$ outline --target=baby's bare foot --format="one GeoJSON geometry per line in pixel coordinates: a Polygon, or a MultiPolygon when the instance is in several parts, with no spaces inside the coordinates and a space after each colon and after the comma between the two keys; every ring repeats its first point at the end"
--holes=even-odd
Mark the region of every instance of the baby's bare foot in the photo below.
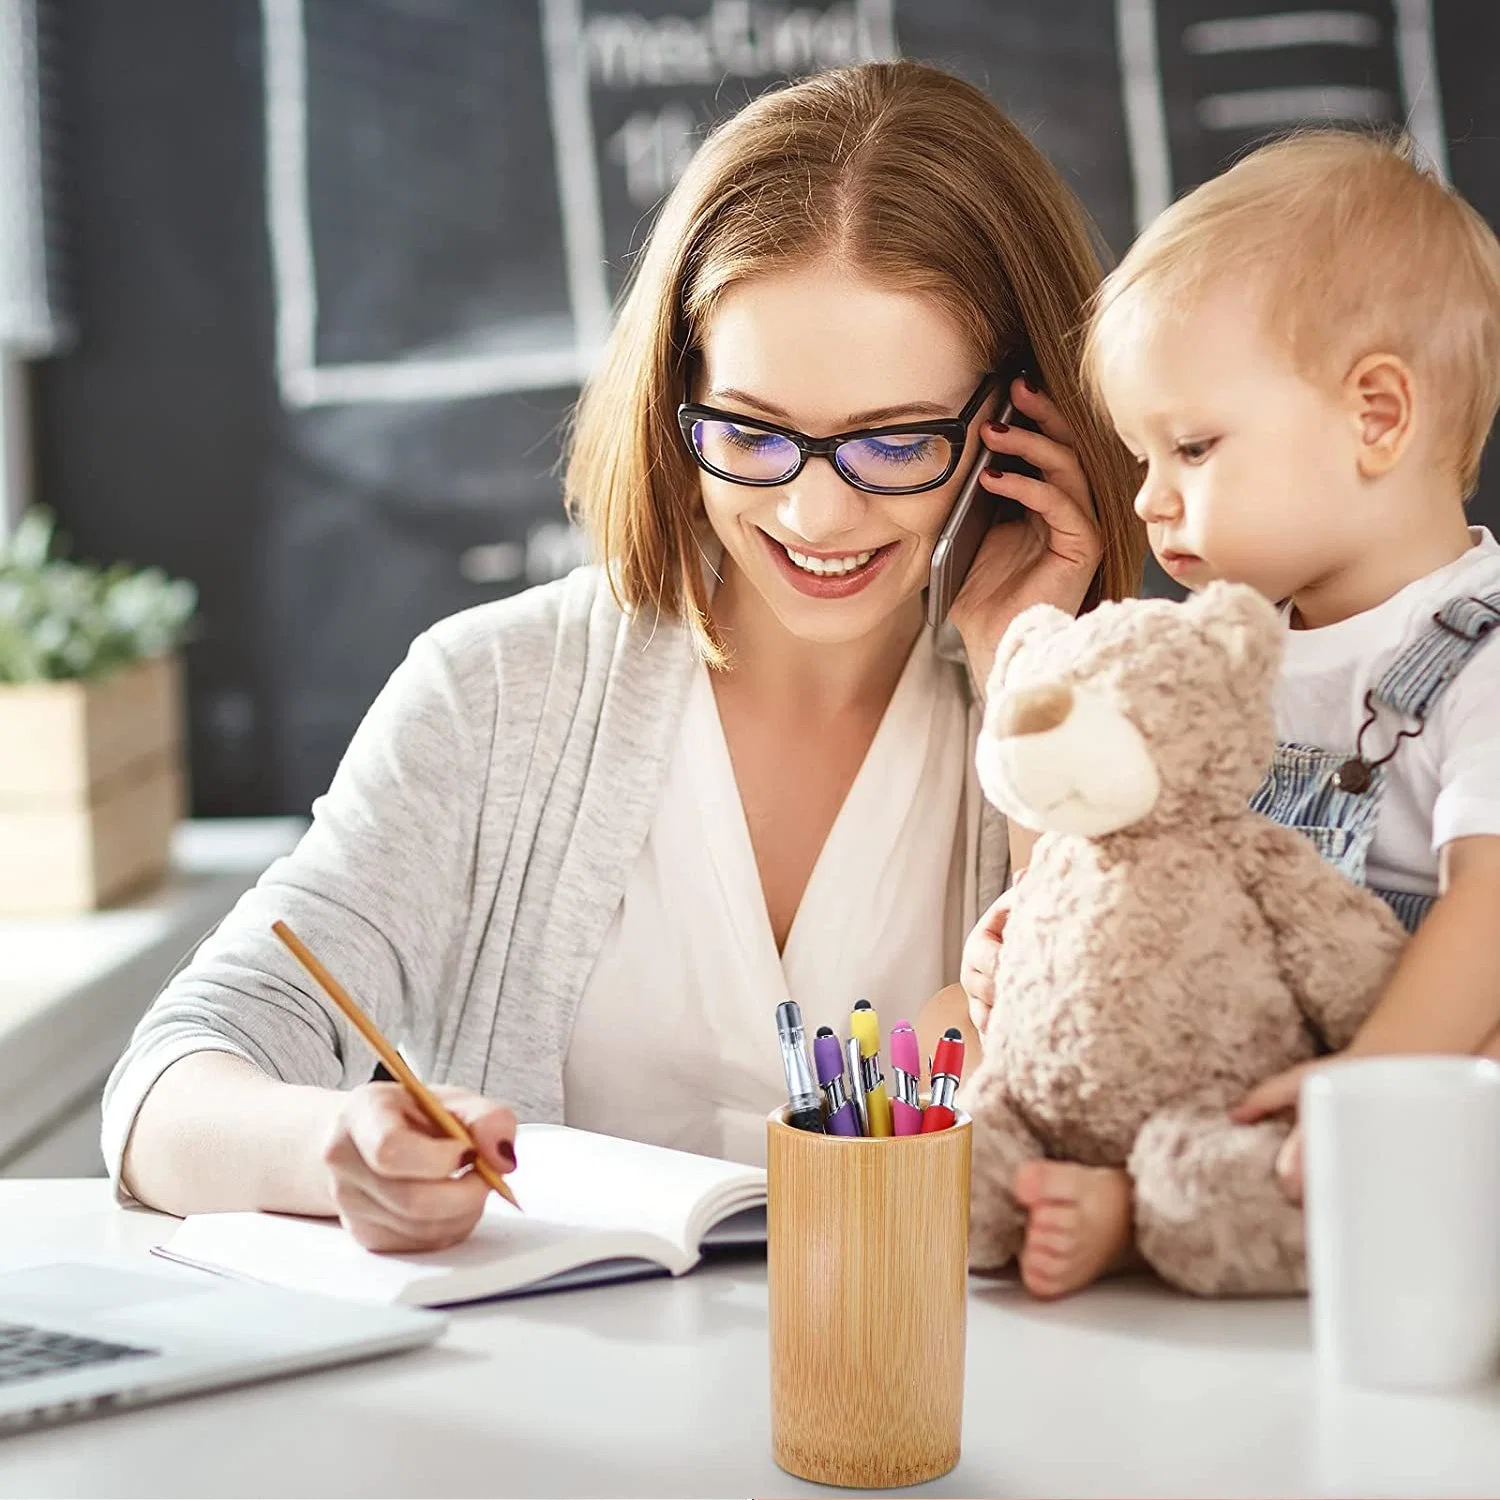
{"type": "Polygon", "coordinates": [[[1132,1185],[1128,1173],[1119,1169],[1087,1167],[1075,1163],[1039,1159],[1024,1163],[1017,1171],[1012,1190],[1029,1215],[1019,1262],[1022,1280],[1032,1295],[1054,1299],[1082,1289],[1100,1276],[1129,1263],[1133,1241],[1132,1185]]]}

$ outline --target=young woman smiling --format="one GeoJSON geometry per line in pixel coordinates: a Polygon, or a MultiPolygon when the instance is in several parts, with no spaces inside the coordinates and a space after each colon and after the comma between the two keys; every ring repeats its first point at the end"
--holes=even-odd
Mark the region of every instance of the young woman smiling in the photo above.
{"type": "Polygon", "coordinates": [[[771,1012],[789,994],[812,1026],[839,1023],[861,995],[892,1021],[956,978],[964,934],[1003,885],[1012,850],[969,774],[977,695],[1009,619],[1038,600],[1070,609],[1135,588],[1142,551],[1129,462],[1080,396],[1073,338],[1099,274],[1084,213],[1039,151],[974,88],[929,67],[895,62],[824,74],[756,100],[711,136],[666,204],[635,272],[607,352],[576,411],[566,492],[601,564],[440,623],[418,640],[363,722],[299,849],[272,868],[155,1002],[109,1082],[104,1128],[105,1157],[123,1192],[174,1212],[253,1207],[340,1216],[363,1243],[385,1249],[453,1243],[477,1221],[485,1187],[392,1084],[370,1083],[371,1055],[297,970],[268,929],[283,916],[444,1094],[497,1166],[509,1166],[516,1118],[557,1121],[754,1161],[783,1085],[771,1012]],[[1028,460],[1043,476],[985,479],[1029,513],[988,536],[943,630],[925,628],[922,599],[935,538],[981,446],[1028,460]],[[990,421],[1007,395],[1041,432],[990,421]],[[1039,385],[997,379],[1026,352],[1039,385]]]}

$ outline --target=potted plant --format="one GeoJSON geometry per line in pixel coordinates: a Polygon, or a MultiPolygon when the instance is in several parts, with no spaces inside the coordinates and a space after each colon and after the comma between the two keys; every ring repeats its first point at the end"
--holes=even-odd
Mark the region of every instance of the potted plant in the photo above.
{"type": "Polygon", "coordinates": [[[171,832],[186,806],[181,668],[177,651],[198,603],[195,588],[156,569],[101,568],[57,557],[52,517],[40,508],[27,512],[0,553],[0,914],[27,915],[77,912],[96,908],[159,878],[167,866],[171,832]]]}

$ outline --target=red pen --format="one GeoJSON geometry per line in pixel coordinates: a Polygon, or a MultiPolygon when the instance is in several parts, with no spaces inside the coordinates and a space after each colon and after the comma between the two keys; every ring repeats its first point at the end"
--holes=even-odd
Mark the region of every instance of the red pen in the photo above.
{"type": "Polygon", "coordinates": [[[921,1133],[934,1133],[948,1128],[954,1124],[956,1116],[952,1106],[958,1088],[962,1070],[964,1047],[961,1032],[956,1028],[948,1028],[939,1042],[932,1062],[930,1102],[923,1113],[921,1133]]]}

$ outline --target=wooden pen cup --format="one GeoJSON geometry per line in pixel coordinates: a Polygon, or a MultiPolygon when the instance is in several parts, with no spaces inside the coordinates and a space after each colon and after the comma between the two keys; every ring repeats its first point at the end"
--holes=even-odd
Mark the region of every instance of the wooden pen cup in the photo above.
{"type": "Polygon", "coordinates": [[[951,1471],[959,1459],[963,1407],[972,1126],[965,1115],[946,1131],[908,1137],[846,1138],[791,1129],[779,1109],[768,1118],[768,1262],[773,1458],[784,1471],[813,1482],[856,1488],[906,1487],[951,1471]]]}

